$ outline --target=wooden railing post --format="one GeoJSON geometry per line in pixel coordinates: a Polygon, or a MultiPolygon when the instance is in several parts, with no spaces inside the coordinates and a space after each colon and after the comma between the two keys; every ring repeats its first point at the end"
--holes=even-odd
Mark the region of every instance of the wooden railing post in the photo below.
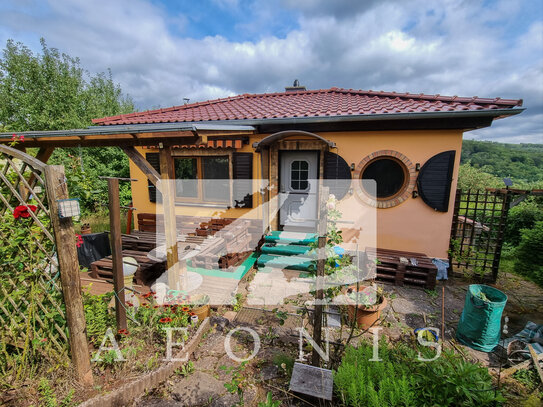
{"type": "Polygon", "coordinates": [[[69,199],[64,170],[63,166],[46,166],[44,171],[51,221],[53,228],[60,272],[63,296],[66,308],[66,316],[69,333],[69,342],[72,362],[79,382],[86,385],[92,385],[93,380],[86,334],[86,324],[81,293],[80,274],[73,223],[71,218],[59,218],[58,199],[69,199]]]}
{"type": "Polygon", "coordinates": [[[116,315],[117,331],[123,330],[127,330],[127,322],[125,306],[124,279],[123,273],[122,242],[120,216],[119,178],[107,178],[108,186],[109,213],[110,225],[110,234],[112,257],[112,265],[113,279],[115,294],[115,311],[116,315]]]}

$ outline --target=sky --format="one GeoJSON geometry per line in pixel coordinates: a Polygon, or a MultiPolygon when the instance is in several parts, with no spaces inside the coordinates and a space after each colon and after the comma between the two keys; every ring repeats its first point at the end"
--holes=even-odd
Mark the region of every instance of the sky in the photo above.
{"type": "Polygon", "coordinates": [[[0,44],[3,49],[8,39],[22,42],[35,52],[40,52],[40,37],[45,38],[47,45],[80,59],[81,65],[91,73],[105,72],[110,67],[114,79],[133,99],[138,110],[179,105],[187,98],[194,102],[246,93],[281,92],[296,79],[309,89],[336,87],[418,93],[523,99],[526,111],[514,117],[495,121],[492,127],[465,133],[466,138],[518,143],[543,143],[543,0],[440,0],[91,0],[0,0],[0,44]]]}

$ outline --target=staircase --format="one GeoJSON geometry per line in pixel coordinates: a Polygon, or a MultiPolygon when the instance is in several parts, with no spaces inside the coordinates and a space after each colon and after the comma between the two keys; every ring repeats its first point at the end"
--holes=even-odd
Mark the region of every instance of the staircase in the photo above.
{"type": "Polygon", "coordinates": [[[312,233],[274,231],[265,237],[265,242],[261,248],[261,254],[257,261],[258,270],[265,271],[268,269],[282,269],[312,272],[316,271],[316,253],[309,245],[317,241],[317,235],[312,233]]]}

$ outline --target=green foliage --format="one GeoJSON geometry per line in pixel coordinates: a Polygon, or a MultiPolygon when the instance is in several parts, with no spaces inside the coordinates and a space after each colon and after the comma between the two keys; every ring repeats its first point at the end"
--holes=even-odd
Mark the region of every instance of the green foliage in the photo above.
{"type": "Polygon", "coordinates": [[[495,395],[491,377],[487,369],[479,365],[464,361],[462,357],[449,350],[444,350],[439,358],[433,361],[423,362],[417,359],[419,351],[427,359],[434,357],[435,350],[428,348],[412,348],[400,343],[392,347],[381,340],[379,350],[379,357],[382,361],[370,361],[373,356],[373,346],[368,342],[362,342],[358,348],[348,347],[341,364],[334,376],[335,389],[339,397],[346,406],[460,406],[493,406],[504,400],[500,394],[495,395]]]}
{"type": "Polygon", "coordinates": [[[0,121],[6,131],[53,130],[83,128],[91,124],[92,118],[131,112],[134,108],[132,101],[128,98],[123,96],[120,87],[113,82],[110,71],[92,76],[81,67],[79,59],[64,54],[53,48],[48,48],[44,39],[41,39],[42,53],[35,54],[23,44],[8,40],[0,62],[0,121]]]}
{"type": "Polygon", "coordinates": [[[192,361],[188,361],[187,363],[182,366],[178,369],[176,369],[175,373],[181,376],[186,377],[187,377],[194,372],[194,365],[192,361]]]}
{"type": "Polygon", "coordinates": [[[258,403],[258,407],[278,407],[282,404],[281,401],[275,401],[273,400],[273,396],[271,392],[268,392],[267,395],[266,401],[264,402],[260,402],[258,403]]]}
{"type": "MultiPolygon", "coordinates": [[[[130,98],[124,96],[119,86],[113,82],[111,71],[91,75],[80,66],[79,59],[61,53],[56,49],[47,47],[45,40],[41,38],[42,52],[35,54],[23,44],[8,40],[0,61],[0,125],[3,131],[56,130],[90,127],[93,118],[115,115],[134,111],[134,105],[130,98]]],[[[80,198],[83,210],[91,213],[99,205],[107,202],[107,182],[97,177],[102,176],[129,177],[128,158],[117,148],[68,148],[56,150],[50,160],[51,164],[65,165],[71,196],[80,198]]],[[[121,204],[126,205],[130,200],[130,183],[121,183],[121,204]]]]}
{"type": "Polygon", "coordinates": [[[244,374],[245,366],[247,365],[247,361],[243,361],[239,366],[235,367],[228,367],[224,365],[219,366],[219,369],[223,370],[231,374],[231,378],[230,382],[224,383],[224,387],[232,394],[237,394],[239,398],[239,402],[238,405],[244,405],[244,392],[249,382],[248,378],[244,374]]]}
{"type": "Polygon", "coordinates": [[[511,177],[515,183],[515,187],[520,188],[519,184],[526,183],[540,182],[543,181],[543,144],[507,144],[483,141],[463,140],[461,164],[470,163],[472,167],[479,169],[500,179],[504,177],[511,177]]]}
{"type": "Polygon", "coordinates": [[[521,241],[515,252],[516,257],[515,266],[515,271],[531,279],[537,283],[543,286],[543,252],[541,249],[543,246],[543,221],[537,221],[531,229],[521,229],[521,241]]]}
{"type": "Polygon", "coordinates": [[[233,311],[237,312],[241,310],[243,306],[243,295],[239,293],[238,292],[232,300],[233,311]]]}
{"type": "Polygon", "coordinates": [[[403,365],[395,362],[391,349],[382,341],[380,349],[380,358],[384,360],[380,362],[372,362],[373,349],[370,343],[364,343],[358,348],[351,347],[347,348],[341,364],[334,376],[334,381],[338,395],[344,404],[348,406],[359,407],[398,406],[415,406],[415,395],[413,389],[414,382],[403,365]]]}
{"type": "Polygon", "coordinates": [[[83,300],[86,323],[87,323],[87,335],[91,343],[100,344],[106,332],[108,327],[115,327],[115,317],[109,310],[108,304],[113,296],[113,292],[100,295],[93,295],[88,292],[83,292],[83,300]]]}
{"type": "Polygon", "coordinates": [[[499,178],[485,171],[490,169],[486,167],[482,169],[471,165],[469,161],[465,164],[460,165],[459,170],[458,181],[457,188],[465,191],[468,190],[476,190],[483,191],[487,188],[503,187],[503,182],[499,178]]]}
{"type": "Polygon", "coordinates": [[[73,401],[74,389],[70,390],[66,396],[58,403],[55,393],[47,379],[42,377],[38,384],[38,390],[39,396],[40,406],[47,407],[71,407],[77,404],[73,401]]]}
{"type": "Polygon", "coordinates": [[[543,221],[543,204],[538,202],[534,197],[529,197],[529,198],[509,210],[504,238],[507,243],[513,246],[518,246],[521,239],[521,230],[533,228],[536,222],[543,221]]]}
{"type": "MultiPolygon", "coordinates": [[[[70,148],[56,149],[49,161],[50,164],[63,165],[65,168],[70,196],[79,198],[84,215],[107,209],[108,196],[107,180],[98,178],[102,176],[129,177],[129,161],[127,156],[119,149],[115,147],[103,147],[101,148],[70,148]]],[[[129,182],[121,182],[119,186],[121,206],[127,206],[131,200],[131,186],[129,182]]]]}
{"type": "Polygon", "coordinates": [[[274,355],[273,362],[274,366],[275,365],[283,371],[287,377],[291,376],[295,360],[294,359],[294,358],[287,354],[281,353],[274,355]]]}
{"type": "Polygon", "coordinates": [[[513,377],[520,383],[525,386],[529,391],[533,390],[537,388],[539,384],[539,377],[534,367],[530,369],[520,369],[513,373],[513,377]]]}

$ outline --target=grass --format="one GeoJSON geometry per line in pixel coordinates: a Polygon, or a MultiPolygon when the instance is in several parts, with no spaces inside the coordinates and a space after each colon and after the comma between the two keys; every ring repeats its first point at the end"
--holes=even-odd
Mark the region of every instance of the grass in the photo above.
{"type": "MultiPolygon", "coordinates": [[[[76,233],[81,233],[81,226],[84,224],[89,224],[91,228],[91,233],[97,233],[111,230],[110,229],[109,220],[109,211],[102,211],[104,212],[99,212],[87,214],[83,214],[78,221],[75,226],[76,233]]],[[[121,210],[121,232],[126,234],[127,216],[127,210],[121,210]]],[[[133,222],[135,214],[133,214],[132,225],[132,230],[134,226],[134,222],[133,222]]]]}

